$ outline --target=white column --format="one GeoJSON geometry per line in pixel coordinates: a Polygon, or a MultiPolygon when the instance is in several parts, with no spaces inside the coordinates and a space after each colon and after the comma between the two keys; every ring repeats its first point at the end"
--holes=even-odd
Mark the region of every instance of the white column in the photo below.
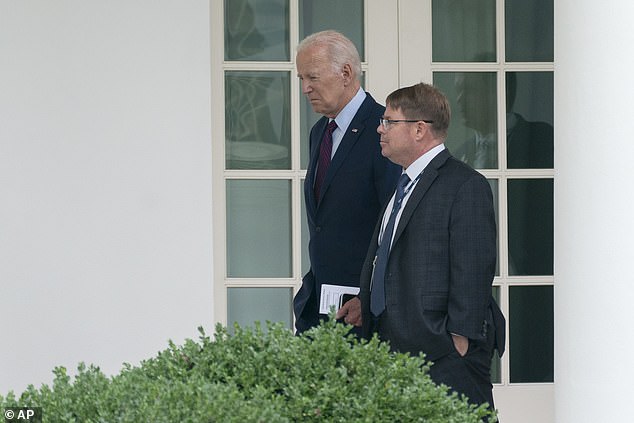
{"type": "Polygon", "coordinates": [[[634,253],[634,29],[634,4],[629,0],[596,1],[592,0],[563,0],[555,2],[555,171],[555,398],[557,423],[610,422],[634,421],[634,253]]]}

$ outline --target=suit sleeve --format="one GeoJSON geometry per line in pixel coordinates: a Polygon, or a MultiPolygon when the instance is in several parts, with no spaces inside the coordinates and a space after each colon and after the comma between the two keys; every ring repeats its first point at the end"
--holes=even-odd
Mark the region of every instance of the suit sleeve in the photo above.
{"type": "Polygon", "coordinates": [[[457,192],[452,208],[450,223],[450,277],[447,331],[476,340],[486,339],[486,328],[492,281],[495,273],[496,255],[496,224],[491,189],[486,179],[479,174],[467,179],[457,192]]]}

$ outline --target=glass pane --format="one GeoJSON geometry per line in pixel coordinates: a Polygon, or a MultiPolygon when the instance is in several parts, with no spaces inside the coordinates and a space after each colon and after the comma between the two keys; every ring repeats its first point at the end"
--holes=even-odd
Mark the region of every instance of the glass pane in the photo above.
{"type": "Polygon", "coordinates": [[[553,286],[511,286],[509,293],[509,335],[510,379],[511,383],[544,382],[553,382],[554,342],[553,297],[553,286]]]}
{"type": "Polygon", "coordinates": [[[553,179],[510,179],[508,183],[509,271],[510,276],[525,275],[553,275],[553,179]]]}
{"type": "Polygon", "coordinates": [[[345,1],[337,0],[300,0],[299,5],[299,28],[300,40],[313,33],[325,30],[335,30],[340,32],[350,39],[356,46],[362,61],[364,60],[364,7],[363,0],[349,0],[345,1]]]}
{"type": "Polygon", "coordinates": [[[553,61],[554,52],[554,11],[553,0],[505,0],[506,60],[510,62],[520,62],[541,61],[549,62],[553,61]]]}
{"type": "Polygon", "coordinates": [[[227,180],[227,269],[228,277],[291,277],[292,272],[291,249],[291,182],[287,180],[227,180]]]}
{"type": "Polygon", "coordinates": [[[290,169],[290,74],[286,72],[244,71],[230,71],[225,74],[225,125],[226,147],[226,169],[290,169]]]}
{"type": "Polygon", "coordinates": [[[446,142],[447,147],[453,155],[473,167],[479,169],[497,168],[497,88],[495,72],[435,72],[433,76],[434,83],[449,99],[452,112],[452,118],[446,142]]]}
{"type": "MultiPolygon", "coordinates": [[[[492,191],[494,207],[496,223],[497,230],[496,243],[496,247],[499,253],[499,189],[498,190],[499,182],[497,179],[488,179],[488,181],[492,191]]],[[[499,254],[498,252],[496,259],[496,268],[495,275],[498,276],[500,275],[499,266],[499,254]]]]}
{"type": "MultiPolygon", "coordinates": [[[[497,348],[494,352],[491,364],[491,383],[501,383],[501,360],[497,348]]],[[[492,293],[493,297],[499,306],[500,300],[500,286],[492,286],[492,293]]]]}
{"type": "Polygon", "coordinates": [[[244,287],[230,287],[227,291],[227,321],[229,330],[232,330],[233,325],[236,321],[241,327],[252,326],[254,322],[258,321],[262,323],[264,329],[266,321],[277,322],[282,322],[291,328],[293,323],[291,306],[292,302],[292,289],[283,287],[275,288],[244,287]]]}
{"type": "Polygon", "coordinates": [[[225,0],[224,4],[225,18],[225,60],[272,61],[288,61],[290,52],[289,29],[289,0],[225,0]]]}
{"type": "MultiPolygon", "coordinates": [[[[301,168],[307,170],[309,158],[309,138],[310,130],[317,120],[321,118],[321,115],[313,111],[311,104],[305,95],[302,95],[302,98],[300,102],[300,150],[301,168]]],[[[365,72],[363,72],[361,79],[361,86],[365,87],[365,72]]],[[[300,93],[301,91],[301,84],[300,86],[300,93]]]]}
{"type": "Polygon", "coordinates": [[[554,106],[553,97],[553,72],[508,72],[506,76],[507,120],[507,162],[509,168],[553,168],[553,110],[554,106]]]}
{"type": "Polygon", "coordinates": [[[432,61],[437,62],[495,62],[496,21],[495,0],[432,0],[432,61]]]}

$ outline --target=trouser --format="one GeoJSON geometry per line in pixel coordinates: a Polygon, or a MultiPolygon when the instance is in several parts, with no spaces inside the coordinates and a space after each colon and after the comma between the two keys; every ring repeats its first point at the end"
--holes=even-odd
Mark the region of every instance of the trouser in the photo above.
{"type": "Polygon", "coordinates": [[[476,404],[489,403],[490,409],[494,409],[492,390],[492,385],[490,379],[490,369],[492,356],[492,352],[488,349],[482,343],[471,341],[466,356],[461,356],[455,350],[445,356],[435,360],[430,369],[430,375],[433,381],[438,384],[442,383],[448,386],[454,391],[465,395],[469,398],[469,402],[476,404]]]}

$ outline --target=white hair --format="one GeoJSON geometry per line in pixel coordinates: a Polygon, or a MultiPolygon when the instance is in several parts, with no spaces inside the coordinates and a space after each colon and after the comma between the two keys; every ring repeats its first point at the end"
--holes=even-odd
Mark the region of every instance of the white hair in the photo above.
{"type": "Polygon", "coordinates": [[[339,32],[332,30],[326,30],[309,35],[300,42],[297,48],[298,53],[310,47],[317,45],[322,45],[326,46],[326,50],[335,72],[339,72],[345,64],[349,64],[352,70],[353,77],[360,81],[361,73],[361,60],[357,49],[352,41],[339,32]]]}

